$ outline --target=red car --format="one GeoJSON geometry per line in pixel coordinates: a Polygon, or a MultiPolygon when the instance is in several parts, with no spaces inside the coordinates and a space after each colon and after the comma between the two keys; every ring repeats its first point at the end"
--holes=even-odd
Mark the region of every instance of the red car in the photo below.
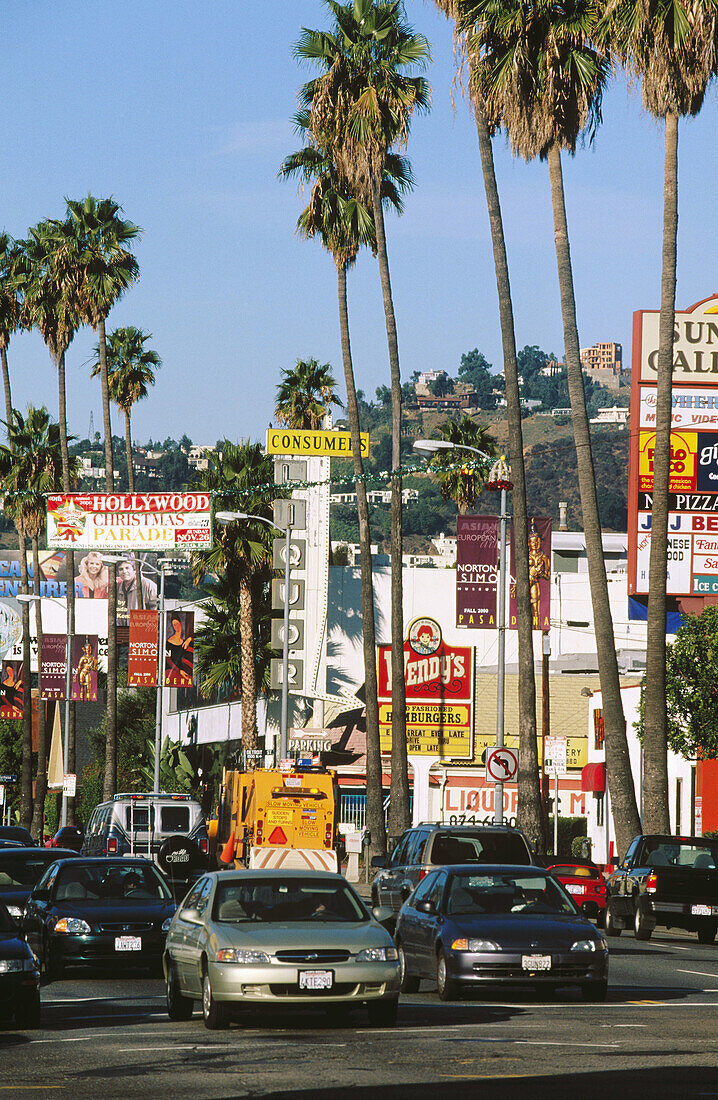
{"type": "Polygon", "coordinates": [[[564,860],[550,865],[546,868],[561,882],[580,910],[588,917],[596,920],[600,927],[604,923],[606,904],[606,888],[603,876],[599,868],[594,864],[586,861],[572,860],[564,860]]]}

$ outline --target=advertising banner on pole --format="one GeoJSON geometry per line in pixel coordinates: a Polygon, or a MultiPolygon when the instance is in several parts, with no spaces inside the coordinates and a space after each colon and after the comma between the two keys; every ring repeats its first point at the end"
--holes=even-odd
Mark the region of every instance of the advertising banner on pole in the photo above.
{"type": "Polygon", "coordinates": [[[157,686],[158,651],[158,612],[151,610],[131,610],[129,617],[128,686],[157,686]]]}
{"type": "MultiPolygon", "coordinates": [[[[551,594],[550,590],[552,522],[550,518],[531,518],[529,522],[529,580],[533,630],[547,631],[550,627],[550,610],[551,594]]],[[[509,592],[509,629],[517,629],[516,588],[515,584],[516,570],[514,537],[512,524],[510,547],[510,566],[511,582],[509,592]]]]}
{"type": "Polygon", "coordinates": [[[47,549],[113,551],[165,551],[177,549],[212,549],[211,494],[206,492],[151,493],[67,493],[47,494],[47,549]]]}
{"type": "MultiPolygon", "coordinates": [[[[404,646],[406,697],[407,749],[409,754],[438,756],[444,759],[470,759],[473,751],[474,683],[474,647],[460,647],[444,642],[439,624],[434,619],[423,617],[414,620],[409,626],[404,646]]],[[[381,752],[391,752],[392,697],[391,646],[379,646],[378,651],[378,691],[381,752]]]]}
{"type": "Polygon", "coordinates": [[[457,521],[456,619],[456,627],[487,629],[496,629],[496,613],[498,584],[499,518],[495,516],[459,515],[457,521]]]}
{"type": "Polygon", "coordinates": [[[23,670],[21,661],[7,661],[3,660],[1,665],[0,678],[1,693],[0,698],[0,718],[14,720],[22,718],[23,691],[23,683],[22,674],[23,670]]]}
{"type": "Polygon", "coordinates": [[[193,675],[194,611],[171,611],[166,613],[165,673],[164,686],[173,687],[188,687],[192,685],[193,675]]]}
{"type": "Polygon", "coordinates": [[[71,699],[77,701],[97,701],[98,661],[98,637],[94,635],[80,635],[74,637],[73,642],[71,699]]]}
{"type": "Polygon", "coordinates": [[[64,699],[66,695],[66,650],[67,636],[63,634],[45,633],[42,640],[42,650],[40,658],[40,698],[45,699],[64,699]]]}

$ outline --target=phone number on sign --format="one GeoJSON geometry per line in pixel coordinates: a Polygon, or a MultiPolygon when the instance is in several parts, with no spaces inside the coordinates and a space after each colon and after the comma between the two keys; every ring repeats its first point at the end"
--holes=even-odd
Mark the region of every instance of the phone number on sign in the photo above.
{"type": "MultiPolygon", "coordinates": [[[[455,814],[444,817],[443,823],[451,826],[460,825],[494,825],[494,815],[482,815],[467,813],[460,814],[455,814]]],[[[504,823],[513,827],[517,826],[517,818],[504,816],[504,823]]]]}

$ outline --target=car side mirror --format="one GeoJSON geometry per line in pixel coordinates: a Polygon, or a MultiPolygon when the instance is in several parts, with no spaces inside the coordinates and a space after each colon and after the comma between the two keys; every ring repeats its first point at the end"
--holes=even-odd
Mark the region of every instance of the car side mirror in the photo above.
{"type": "Polygon", "coordinates": [[[390,924],[393,924],[395,919],[395,914],[392,908],[388,906],[374,906],[372,909],[372,915],[377,922],[385,927],[390,924]]]}
{"type": "Polygon", "coordinates": [[[387,865],[387,857],[384,855],[374,855],[371,860],[371,866],[378,868],[385,868],[387,865]]]}
{"type": "Polygon", "coordinates": [[[433,901],[430,900],[420,901],[417,907],[418,911],[429,914],[434,914],[436,911],[436,907],[433,901]]]}
{"type": "Polygon", "coordinates": [[[197,924],[202,924],[203,922],[202,918],[199,912],[196,908],[182,908],[179,914],[180,918],[188,923],[197,924]]]}

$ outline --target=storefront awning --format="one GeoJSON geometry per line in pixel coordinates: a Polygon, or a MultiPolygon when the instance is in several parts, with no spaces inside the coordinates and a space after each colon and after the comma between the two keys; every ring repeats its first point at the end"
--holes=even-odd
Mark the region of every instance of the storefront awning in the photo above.
{"type": "Polygon", "coordinates": [[[606,788],[606,776],[605,763],[600,762],[586,764],[582,769],[581,776],[581,790],[585,792],[592,792],[596,793],[605,792],[606,788]]]}

